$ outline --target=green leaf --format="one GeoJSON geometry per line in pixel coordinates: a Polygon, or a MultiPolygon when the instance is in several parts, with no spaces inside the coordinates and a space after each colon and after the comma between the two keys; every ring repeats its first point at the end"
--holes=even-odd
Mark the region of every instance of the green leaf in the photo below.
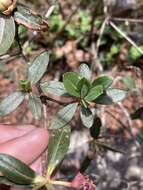
{"type": "Polygon", "coordinates": [[[102,125],[101,119],[98,117],[96,117],[92,126],[90,129],[90,133],[91,135],[94,139],[98,139],[98,137],[99,137],[102,125]]]}
{"type": "Polygon", "coordinates": [[[100,85],[98,85],[96,86],[92,88],[91,88],[89,92],[85,98],[86,101],[92,101],[96,99],[98,97],[103,93],[103,87],[100,85]]]}
{"type": "Polygon", "coordinates": [[[49,176],[51,175],[56,167],[63,159],[68,150],[70,142],[70,129],[71,128],[67,127],[65,128],[64,128],[52,131],[52,133],[49,141],[48,148],[48,172],[49,176]]]}
{"type": "Polygon", "coordinates": [[[79,72],[81,76],[86,78],[88,80],[92,79],[91,78],[91,71],[88,66],[87,64],[81,64],[79,67],[79,72]]]}
{"type": "Polygon", "coordinates": [[[41,78],[45,72],[46,72],[49,61],[49,56],[48,52],[44,52],[40,54],[33,62],[30,66],[28,70],[28,78],[31,82],[32,85],[33,83],[33,85],[37,83],[41,78]]]}
{"type": "Polygon", "coordinates": [[[123,77],[122,80],[125,85],[126,85],[129,90],[133,91],[137,89],[135,80],[131,77],[129,76],[125,76],[127,77],[123,77]]]}
{"type": "Polygon", "coordinates": [[[19,85],[22,91],[24,92],[28,92],[32,91],[30,82],[27,80],[20,80],[19,83],[19,85]]]}
{"type": "Polygon", "coordinates": [[[114,103],[116,103],[122,101],[127,95],[127,91],[122,89],[112,88],[110,90],[109,88],[106,92],[108,97],[109,96],[111,98],[114,103]]]}
{"type": "Polygon", "coordinates": [[[40,84],[41,88],[44,93],[49,93],[53,95],[60,96],[68,96],[67,92],[64,87],[63,83],[58,81],[46,81],[40,84]]]}
{"type": "Polygon", "coordinates": [[[50,129],[57,129],[61,128],[65,126],[70,122],[74,115],[77,108],[78,103],[73,103],[71,104],[70,104],[61,109],[57,112],[55,116],[52,120],[50,125],[50,129]]]}
{"type": "Polygon", "coordinates": [[[79,74],[72,72],[68,72],[63,75],[63,80],[64,86],[66,90],[69,94],[73,96],[80,97],[80,93],[78,88],[77,85],[81,78],[82,78],[79,74]]]}
{"type": "Polygon", "coordinates": [[[80,173],[85,173],[87,169],[88,169],[91,163],[93,158],[91,157],[93,156],[87,155],[84,159],[82,163],[81,164],[80,169],[80,173]]]}
{"type": "Polygon", "coordinates": [[[85,78],[83,78],[78,82],[77,87],[80,93],[80,97],[83,98],[87,95],[90,89],[90,85],[89,81],[85,78]]]}
{"type": "Polygon", "coordinates": [[[111,96],[110,98],[107,94],[103,94],[99,96],[99,97],[94,100],[94,101],[96,104],[107,105],[112,105],[114,103],[111,98],[111,96]]]}
{"type": "Polygon", "coordinates": [[[15,21],[19,24],[21,24],[25,26],[30,29],[37,31],[46,29],[48,27],[47,22],[44,21],[41,16],[35,13],[34,13],[28,8],[23,5],[18,5],[17,7],[17,11],[14,12],[14,17],[15,21]]]}
{"type": "Polygon", "coordinates": [[[0,153],[0,170],[3,176],[8,180],[16,184],[21,185],[28,185],[32,184],[36,176],[36,173],[30,168],[25,164],[19,160],[11,156],[6,154],[0,153]]]}
{"type": "Polygon", "coordinates": [[[35,96],[34,95],[30,95],[29,100],[28,104],[29,102],[29,107],[31,111],[34,118],[37,119],[41,116],[42,110],[42,105],[40,101],[40,99],[39,99],[35,96]]]}
{"type": "MultiPolygon", "coordinates": [[[[142,56],[140,52],[138,51],[136,47],[132,46],[129,51],[129,56],[130,54],[131,60],[132,58],[134,62],[135,61],[141,57],[142,56]]],[[[143,51],[143,46],[138,46],[142,51],[143,51]]]]}
{"type": "Polygon", "coordinates": [[[11,94],[10,95],[0,102],[0,115],[3,116],[8,114],[14,111],[23,101],[25,97],[25,94],[21,92],[15,92],[11,94]]]}
{"type": "Polygon", "coordinates": [[[138,142],[141,144],[143,144],[143,128],[141,128],[139,133],[137,137],[138,142]]]}
{"type": "Polygon", "coordinates": [[[96,141],[95,144],[96,144],[101,148],[102,148],[107,151],[109,150],[110,151],[117,153],[126,154],[124,152],[115,148],[111,147],[111,146],[104,143],[101,143],[96,141]]]}
{"type": "Polygon", "coordinates": [[[103,105],[110,105],[114,103],[120,102],[121,101],[126,97],[127,93],[127,91],[125,90],[114,88],[110,88],[105,91],[107,92],[101,95],[95,100],[94,101],[95,103],[103,105]]]}
{"type": "Polygon", "coordinates": [[[135,112],[130,115],[131,117],[131,119],[139,119],[143,120],[143,107],[139,107],[141,108],[138,108],[135,112]]]}
{"type": "Polygon", "coordinates": [[[33,186],[33,184],[27,185],[23,185],[17,184],[8,180],[7,178],[0,176],[0,184],[4,184],[10,186],[12,186],[18,188],[27,189],[31,189],[33,186]]]}
{"type": "Polygon", "coordinates": [[[112,78],[111,78],[107,76],[102,76],[93,81],[92,86],[101,85],[102,85],[103,89],[104,90],[105,90],[111,86],[113,81],[112,78]]]}
{"type": "Polygon", "coordinates": [[[81,106],[80,114],[81,120],[84,126],[88,128],[89,128],[93,125],[94,119],[93,115],[90,109],[88,108],[83,107],[85,106],[81,106]]]}
{"type": "Polygon", "coordinates": [[[14,40],[15,34],[15,25],[13,17],[7,17],[0,15],[0,55],[5,54],[11,46],[14,40]]]}

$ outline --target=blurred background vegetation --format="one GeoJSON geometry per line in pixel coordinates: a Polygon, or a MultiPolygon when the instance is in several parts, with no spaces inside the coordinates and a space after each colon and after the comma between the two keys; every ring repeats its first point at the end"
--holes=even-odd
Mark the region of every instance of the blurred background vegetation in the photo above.
{"type": "MultiPolygon", "coordinates": [[[[47,13],[51,6],[54,6],[54,10],[52,14],[49,18],[46,18],[49,24],[49,30],[41,33],[30,31],[21,25],[19,28],[19,32],[23,47],[24,54],[28,57],[43,49],[48,49],[53,53],[52,58],[55,63],[60,63],[64,62],[69,68],[75,68],[82,62],[87,62],[96,72],[110,69],[117,65],[122,67],[135,64],[136,60],[140,59],[143,53],[143,48],[142,43],[143,39],[142,30],[143,23],[142,22],[142,14],[143,0],[93,0],[85,1],[87,0],[60,0],[56,1],[32,0],[27,2],[23,0],[19,2],[28,6],[36,12],[41,14],[44,18],[48,16],[47,13]]],[[[142,66],[137,63],[138,68],[142,66]]]]}

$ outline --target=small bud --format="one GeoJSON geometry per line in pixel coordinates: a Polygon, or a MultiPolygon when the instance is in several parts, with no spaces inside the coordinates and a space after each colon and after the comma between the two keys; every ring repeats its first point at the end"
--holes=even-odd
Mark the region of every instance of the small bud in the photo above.
{"type": "Polygon", "coordinates": [[[71,183],[71,187],[83,190],[95,190],[96,188],[92,181],[90,180],[89,179],[87,176],[85,176],[79,172],[75,177],[71,183]]]}
{"type": "Polygon", "coordinates": [[[6,15],[10,15],[15,8],[16,6],[16,1],[18,0],[0,0],[0,12],[1,12],[6,15]]]}

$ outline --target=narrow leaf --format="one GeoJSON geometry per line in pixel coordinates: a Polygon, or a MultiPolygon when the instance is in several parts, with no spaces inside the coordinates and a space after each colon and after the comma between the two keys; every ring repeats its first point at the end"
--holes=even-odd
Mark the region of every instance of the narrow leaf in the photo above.
{"type": "Polygon", "coordinates": [[[64,128],[52,131],[52,133],[49,141],[48,150],[48,171],[47,171],[49,175],[50,176],[53,172],[56,167],[63,159],[68,150],[70,141],[70,129],[71,128],[67,127],[65,128],[64,128]]]}
{"type": "Polygon", "coordinates": [[[115,148],[111,147],[111,146],[104,143],[101,143],[96,141],[95,144],[96,144],[101,148],[102,148],[107,151],[107,150],[118,153],[125,154],[124,152],[115,148]]]}
{"type": "Polygon", "coordinates": [[[77,108],[78,103],[74,103],[70,104],[61,109],[57,112],[55,116],[51,122],[50,129],[57,129],[61,128],[65,126],[70,122],[74,115],[77,108]]]}
{"type": "Polygon", "coordinates": [[[92,113],[90,109],[88,108],[83,107],[85,106],[81,106],[80,115],[82,122],[85,127],[90,128],[93,124],[94,118],[92,113]]]}
{"type": "Polygon", "coordinates": [[[12,112],[23,102],[25,95],[24,93],[20,92],[15,92],[11,94],[10,95],[0,102],[0,115],[3,116],[8,114],[12,112]]]}
{"type": "Polygon", "coordinates": [[[96,99],[94,101],[95,103],[105,105],[113,105],[111,104],[119,102],[121,101],[126,97],[127,93],[127,91],[125,90],[113,88],[110,88],[105,91],[107,92],[101,95],[96,99]]]}
{"type": "Polygon", "coordinates": [[[92,79],[91,78],[91,71],[88,66],[87,64],[81,64],[79,67],[79,72],[81,76],[86,78],[88,80],[92,79]]]}
{"type": "Polygon", "coordinates": [[[11,46],[14,40],[15,34],[15,25],[13,17],[7,17],[0,15],[0,55],[5,54],[11,46]]]}
{"type": "Polygon", "coordinates": [[[111,98],[114,103],[122,101],[126,96],[127,95],[127,91],[125,90],[114,88],[110,88],[112,89],[108,89],[106,92],[108,97],[109,96],[111,98]]]}
{"type": "Polygon", "coordinates": [[[44,52],[40,54],[33,62],[30,66],[28,70],[28,77],[31,82],[31,84],[36,84],[41,78],[45,72],[46,72],[49,61],[49,56],[48,52],[44,52]]]}
{"type": "Polygon", "coordinates": [[[67,92],[64,87],[63,83],[58,81],[47,81],[45,82],[44,82],[40,84],[41,88],[44,93],[49,93],[53,95],[60,96],[68,96],[67,92]]]}
{"type": "Polygon", "coordinates": [[[0,153],[0,170],[4,177],[10,181],[16,184],[23,185],[28,185],[32,184],[35,177],[36,177],[36,173],[30,168],[25,164],[19,160],[9,155],[0,153]]]}
{"type": "Polygon", "coordinates": [[[86,101],[92,101],[96,99],[98,97],[103,93],[103,87],[100,85],[98,85],[96,86],[92,88],[91,88],[89,92],[85,98],[86,101]]]}
{"type": "Polygon", "coordinates": [[[91,135],[94,139],[98,139],[99,136],[101,131],[102,123],[100,118],[98,117],[97,116],[94,120],[94,123],[90,129],[90,133],[91,135]]]}
{"type": "Polygon", "coordinates": [[[41,116],[42,108],[41,102],[40,101],[36,96],[30,95],[29,100],[28,104],[29,102],[29,107],[31,111],[34,118],[37,119],[41,116]]]}
{"type": "Polygon", "coordinates": [[[113,81],[112,78],[111,78],[107,76],[100,76],[102,77],[99,77],[95,80],[94,80],[92,84],[93,86],[102,85],[103,89],[104,90],[105,90],[111,86],[113,81]]]}
{"type": "Polygon", "coordinates": [[[96,104],[107,105],[112,105],[114,103],[112,99],[110,98],[112,97],[110,97],[106,94],[105,93],[99,96],[99,97],[94,100],[94,101],[96,104]]]}
{"type": "Polygon", "coordinates": [[[68,72],[64,74],[63,79],[64,86],[68,93],[73,96],[80,97],[80,93],[78,88],[77,85],[81,78],[81,76],[76,73],[72,72],[68,72]]]}
{"type": "Polygon", "coordinates": [[[19,24],[21,24],[32,30],[38,31],[46,29],[48,27],[47,22],[43,20],[41,16],[35,13],[34,13],[28,8],[23,5],[18,5],[17,7],[17,11],[15,11],[14,16],[15,21],[19,24]]]}
{"type": "Polygon", "coordinates": [[[140,144],[143,144],[143,128],[141,129],[140,130],[140,131],[138,135],[137,134],[137,139],[140,144]]]}
{"type": "Polygon", "coordinates": [[[17,184],[8,180],[8,179],[2,176],[0,176],[0,184],[4,184],[8,186],[12,186],[17,188],[30,189],[33,187],[33,184],[27,185],[20,184],[22,185],[18,184],[17,184]]]}
{"type": "Polygon", "coordinates": [[[83,173],[87,170],[90,165],[93,158],[92,159],[92,155],[91,157],[90,154],[86,156],[81,164],[80,168],[80,172],[83,173]]]}
{"type": "Polygon", "coordinates": [[[138,108],[135,112],[130,115],[131,117],[131,119],[139,119],[143,120],[143,107],[139,107],[141,108],[138,108]]]}

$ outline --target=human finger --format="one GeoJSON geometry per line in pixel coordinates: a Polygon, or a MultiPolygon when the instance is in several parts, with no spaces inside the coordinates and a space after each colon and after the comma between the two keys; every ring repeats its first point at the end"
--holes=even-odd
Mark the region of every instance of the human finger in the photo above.
{"type": "Polygon", "coordinates": [[[4,153],[13,156],[27,164],[30,164],[34,162],[41,154],[46,148],[48,144],[49,135],[48,134],[47,130],[39,128],[37,128],[24,135],[8,141],[0,145],[0,153],[4,153]]]}
{"type": "Polygon", "coordinates": [[[35,130],[35,126],[31,125],[10,125],[0,124],[0,144],[15,138],[18,137],[22,136],[27,133],[33,130],[34,128],[35,130]]]}

